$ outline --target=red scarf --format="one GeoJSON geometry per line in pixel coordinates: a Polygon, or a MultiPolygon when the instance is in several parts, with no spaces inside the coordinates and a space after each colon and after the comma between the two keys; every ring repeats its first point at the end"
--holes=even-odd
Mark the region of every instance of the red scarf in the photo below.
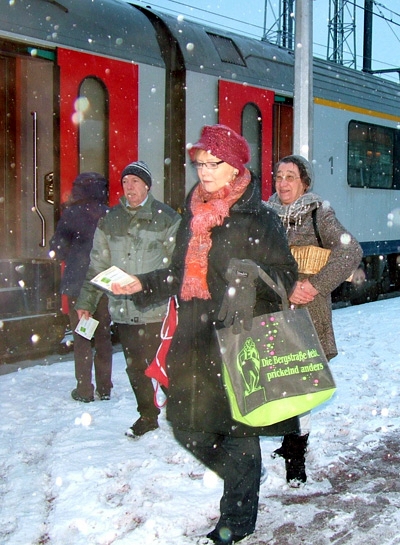
{"type": "Polygon", "coordinates": [[[234,179],[234,181],[215,192],[207,192],[200,183],[195,187],[190,204],[190,209],[193,215],[191,222],[191,234],[185,260],[185,268],[180,297],[184,300],[189,300],[195,297],[201,299],[211,299],[207,283],[208,255],[212,245],[211,236],[211,231],[213,227],[222,225],[225,218],[229,216],[229,211],[232,206],[244,193],[251,180],[250,172],[246,169],[243,175],[234,179]]]}

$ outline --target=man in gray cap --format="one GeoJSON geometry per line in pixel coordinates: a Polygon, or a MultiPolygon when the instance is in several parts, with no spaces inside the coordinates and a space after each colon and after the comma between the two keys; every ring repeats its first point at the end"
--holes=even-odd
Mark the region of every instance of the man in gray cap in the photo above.
{"type": "MultiPolygon", "coordinates": [[[[175,237],[180,220],[179,214],[165,204],[155,199],[151,193],[152,176],[147,164],[142,161],[135,161],[126,166],[121,173],[121,182],[124,194],[117,205],[113,207],[99,223],[95,233],[88,272],[75,307],[79,316],[88,318],[95,310],[102,291],[90,282],[92,278],[114,265],[131,275],[168,267],[175,244],[175,237]]],[[[126,433],[131,436],[140,436],[158,427],[158,415],[160,411],[154,404],[154,392],[151,379],[145,376],[144,371],[154,357],[160,342],[160,329],[166,310],[167,301],[137,309],[130,296],[113,295],[110,291],[109,296],[109,308],[112,320],[116,326],[127,364],[126,370],[137,401],[137,407],[140,417],[126,433]]]]}

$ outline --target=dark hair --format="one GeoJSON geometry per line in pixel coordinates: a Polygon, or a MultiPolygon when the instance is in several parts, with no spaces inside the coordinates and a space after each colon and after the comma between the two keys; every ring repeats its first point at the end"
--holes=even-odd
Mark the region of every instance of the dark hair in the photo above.
{"type": "Polygon", "coordinates": [[[275,169],[275,175],[281,163],[293,163],[298,167],[301,179],[309,188],[312,184],[313,180],[313,176],[312,169],[310,164],[304,157],[296,155],[290,155],[283,158],[277,162],[275,169]]]}

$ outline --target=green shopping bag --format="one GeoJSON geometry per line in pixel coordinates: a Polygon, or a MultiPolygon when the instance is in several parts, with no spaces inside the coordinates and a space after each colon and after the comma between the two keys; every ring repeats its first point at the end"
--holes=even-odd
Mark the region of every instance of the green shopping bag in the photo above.
{"type": "MultiPolygon", "coordinates": [[[[286,294],[283,299],[284,310],[253,318],[252,330],[234,334],[231,327],[217,330],[223,364],[223,377],[225,388],[230,404],[233,419],[250,426],[267,426],[304,413],[330,399],[337,389],[310,315],[306,308],[288,309],[286,294]]],[[[268,276],[268,283],[282,296],[282,290],[268,276]]],[[[260,277],[266,282],[265,272],[260,270],[260,277]]]]}

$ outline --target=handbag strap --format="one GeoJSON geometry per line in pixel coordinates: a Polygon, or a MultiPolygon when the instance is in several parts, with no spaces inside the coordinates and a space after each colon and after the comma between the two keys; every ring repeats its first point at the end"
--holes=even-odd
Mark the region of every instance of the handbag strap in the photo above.
{"type": "Polygon", "coordinates": [[[279,278],[276,282],[258,265],[258,273],[260,278],[281,298],[282,302],[282,306],[283,310],[288,310],[289,306],[289,303],[286,291],[281,280],[279,278]]]}
{"type": "Polygon", "coordinates": [[[167,307],[167,311],[162,324],[160,335],[161,341],[167,340],[171,340],[177,324],[178,322],[178,316],[177,309],[179,306],[177,300],[177,296],[171,296],[168,301],[167,307]]]}
{"type": "Polygon", "coordinates": [[[323,245],[322,240],[320,235],[319,230],[317,223],[317,208],[315,208],[312,212],[312,218],[314,231],[318,242],[319,246],[323,248],[323,245]]]}

